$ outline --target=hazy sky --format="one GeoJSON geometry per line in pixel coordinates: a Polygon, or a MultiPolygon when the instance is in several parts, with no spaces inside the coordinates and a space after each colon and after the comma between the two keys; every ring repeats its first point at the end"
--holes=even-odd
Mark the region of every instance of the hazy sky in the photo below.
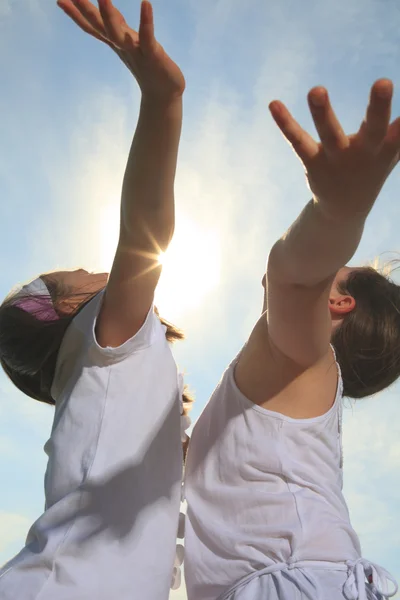
{"type": "MultiPolygon", "coordinates": [[[[400,6],[397,0],[279,0],[156,0],[154,4],[158,37],[186,74],[185,119],[177,182],[177,232],[159,292],[158,304],[162,314],[186,330],[187,341],[176,347],[176,356],[198,398],[193,414],[196,419],[225,368],[246,339],[259,314],[262,302],[261,278],[270,247],[309,199],[302,167],[273,124],[267,106],[273,98],[284,100],[302,124],[313,130],[305,99],[310,86],[325,84],[346,130],[356,130],[364,113],[370,84],[383,75],[400,84],[400,6]]],[[[111,51],[73,26],[51,0],[0,0],[0,179],[1,209],[0,295],[5,296],[11,287],[49,269],[81,267],[106,270],[112,259],[118,224],[118,204],[124,167],[137,116],[139,97],[135,82],[111,51]]],[[[346,401],[344,425],[345,491],[354,525],[361,538],[364,555],[391,571],[400,580],[400,385],[378,397],[355,404],[346,401]]],[[[0,375],[0,565],[20,549],[30,524],[43,510],[43,475],[46,464],[43,448],[51,427],[52,410],[23,397],[0,375]]],[[[354,262],[362,263],[386,251],[399,251],[400,206],[398,199],[399,170],[392,176],[370,218],[362,244],[354,262]]],[[[131,24],[137,24],[140,0],[120,0],[117,4],[131,24]]],[[[400,113],[400,95],[395,96],[394,111],[400,113]]],[[[174,600],[184,600],[183,590],[171,595],[174,600]]]]}

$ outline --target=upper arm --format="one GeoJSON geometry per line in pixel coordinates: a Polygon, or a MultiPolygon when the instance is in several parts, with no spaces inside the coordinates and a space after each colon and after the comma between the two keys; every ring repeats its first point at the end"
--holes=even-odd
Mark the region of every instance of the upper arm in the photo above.
{"type": "Polygon", "coordinates": [[[331,335],[331,321],[329,309],[329,296],[333,278],[313,286],[306,286],[284,282],[270,272],[267,277],[267,301],[268,309],[266,315],[268,323],[268,334],[274,347],[286,357],[306,368],[310,367],[328,353],[331,335]]]}
{"type": "Polygon", "coordinates": [[[99,316],[96,325],[96,337],[99,344],[104,347],[118,347],[134,336],[142,326],[153,303],[155,290],[161,273],[161,266],[158,259],[158,255],[148,250],[140,250],[145,246],[121,234],[99,316]]]}
{"type": "Polygon", "coordinates": [[[277,264],[269,259],[267,273],[263,280],[264,292],[264,310],[238,360],[235,370],[235,380],[242,393],[253,402],[294,418],[307,418],[321,415],[331,407],[337,380],[336,369],[330,369],[332,362],[332,354],[330,349],[331,327],[331,319],[329,311],[329,294],[334,277],[313,286],[304,286],[289,282],[277,264]]]}
{"type": "Polygon", "coordinates": [[[327,352],[331,336],[331,320],[329,308],[329,296],[334,276],[316,284],[307,286],[289,282],[280,268],[279,262],[275,260],[274,247],[269,258],[267,271],[264,275],[262,280],[263,292],[263,307],[262,312],[267,320],[267,327],[263,329],[263,337],[267,336],[276,350],[286,357],[303,366],[310,366],[319,360],[327,352]]]}
{"type": "Polygon", "coordinates": [[[322,415],[331,407],[337,380],[336,369],[331,369],[333,357],[330,347],[331,323],[328,305],[330,281],[315,287],[306,288],[276,280],[268,273],[266,289],[266,310],[259,319],[239,357],[235,370],[235,381],[242,393],[254,403],[294,418],[310,418],[322,415]]]}

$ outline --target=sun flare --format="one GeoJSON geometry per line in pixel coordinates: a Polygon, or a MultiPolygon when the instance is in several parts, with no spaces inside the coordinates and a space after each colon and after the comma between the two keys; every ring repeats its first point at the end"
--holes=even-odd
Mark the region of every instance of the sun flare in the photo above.
{"type": "MultiPolygon", "coordinates": [[[[162,316],[172,321],[198,308],[202,303],[207,295],[218,285],[220,278],[221,250],[218,234],[214,231],[201,226],[193,220],[184,215],[178,213],[176,217],[176,224],[174,237],[166,253],[160,253],[159,260],[163,267],[161,278],[156,291],[155,300],[162,316]]],[[[99,225],[101,242],[93,270],[110,270],[118,241],[119,223],[119,211],[117,202],[111,202],[103,208],[99,225]]]]}
{"type": "Polygon", "coordinates": [[[220,245],[217,233],[211,230],[206,230],[185,216],[177,215],[175,235],[166,253],[162,253],[159,260],[163,266],[163,270],[158,288],[156,292],[156,303],[162,315],[169,320],[173,320],[199,307],[207,295],[218,285],[220,278],[220,245]]]}

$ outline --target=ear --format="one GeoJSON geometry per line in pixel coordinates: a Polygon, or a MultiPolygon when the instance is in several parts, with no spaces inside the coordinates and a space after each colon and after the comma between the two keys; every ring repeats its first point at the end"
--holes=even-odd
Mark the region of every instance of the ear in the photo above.
{"type": "Polygon", "coordinates": [[[332,318],[342,318],[353,311],[356,306],[356,301],[352,296],[348,295],[339,295],[335,296],[331,296],[329,299],[329,307],[331,314],[332,318]]]}

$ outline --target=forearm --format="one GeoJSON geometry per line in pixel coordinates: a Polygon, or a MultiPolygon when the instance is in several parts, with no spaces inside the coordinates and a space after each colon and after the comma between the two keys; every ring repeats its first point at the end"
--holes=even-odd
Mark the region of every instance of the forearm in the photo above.
{"type": "Polygon", "coordinates": [[[335,220],[326,215],[320,207],[317,201],[310,201],[297,219],[287,232],[274,246],[271,252],[268,264],[268,270],[271,276],[278,279],[283,283],[313,286],[326,280],[332,276],[351,259],[359,244],[364,228],[365,218],[359,217],[348,220],[335,220]]]}
{"type": "Polygon", "coordinates": [[[171,239],[174,229],[174,184],[178,151],[182,122],[182,97],[170,101],[142,98],[139,119],[129,155],[123,183],[121,207],[121,235],[138,245],[143,250],[154,251],[160,249],[164,251],[171,239]]]}

